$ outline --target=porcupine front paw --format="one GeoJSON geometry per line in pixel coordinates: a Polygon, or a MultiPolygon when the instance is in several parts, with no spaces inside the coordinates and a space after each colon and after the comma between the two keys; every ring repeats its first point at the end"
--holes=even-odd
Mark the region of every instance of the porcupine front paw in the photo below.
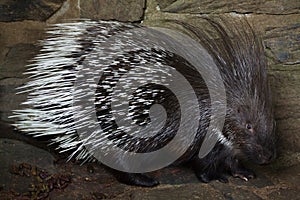
{"type": "Polygon", "coordinates": [[[242,163],[238,162],[240,161],[236,159],[232,162],[235,162],[231,165],[230,166],[230,171],[232,176],[238,178],[243,179],[241,180],[248,181],[250,179],[256,178],[254,177],[256,176],[255,174],[252,170],[245,168],[242,164],[242,163]]]}
{"type": "Polygon", "coordinates": [[[217,180],[223,183],[228,183],[228,179],[225,173],[215,172],[207,171],[209,172],[204,172],[196,171],[196,173],[195,173],[197,177],[200,181],[205,183],[209,183],[210,181],[217,180]]]}
{"type": "Polygon", "coordinates": [[[150,177],[143,174],[133,173],[117,172],[113,174],[115,175],[115,176],[118,181],[125,184],[130,185],[140,186],[145,187],[152,187],[158,185],[159,183],[158,181],[150,177]]]}

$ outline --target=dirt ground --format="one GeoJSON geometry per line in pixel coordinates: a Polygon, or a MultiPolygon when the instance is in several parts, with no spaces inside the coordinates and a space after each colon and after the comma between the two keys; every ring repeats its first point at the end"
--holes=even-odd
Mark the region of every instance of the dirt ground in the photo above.
{"type": "Polygon", "coordinates": [[[113,176],[106,170],[104,166],[98,163],[88,163],[81,165],[77,162],[71,161],[66,163],[63,158],[58,160],[49,152],[17,140],[7,139],[0,139],[0,199],[55,199],[59,200],[76,199],[178,199],[221,199],[232,200],[249,199],[253,200],[258,199],[290,199],[288,200],[300,199],[300,165],[295,164],[287,159],[278,161],[268,166],[254,166],[258,178],[246,182],[235,178],[230,178],[227,184],[214,181],[208,184],[200,183],[197,179],[194,174],[187,166],[169,167],[149,174],[160,181],[160,185],[152,188],[145,188],[125,185],[117,182],[113,176]]]}

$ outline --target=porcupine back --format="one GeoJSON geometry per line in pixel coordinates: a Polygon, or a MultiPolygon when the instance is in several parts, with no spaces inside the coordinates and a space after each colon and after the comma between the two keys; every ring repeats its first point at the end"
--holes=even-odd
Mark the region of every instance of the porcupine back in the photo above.
{"type": "MultiPolygon", "coordinates": [[[[85,59],[88,55],[93,55],[92,50],[105,51],[112,51],[111,54],[118,54],[114,50],[101,46],[108,38],[127,30],[139,27],[135,25],[113,22],[80,21],[54,25],[47,30],[49,37],[41,42],[42,48],[41,53],[34,58],[32,64],[26,73],[30,75],[30,81],[24,86],[19,88],[21,93],[28,92],[28,98],[23,104],[30,108],[14,111],[15,115],[18,119],[15,125],[18,129],[36,137],[46,136],[51,138],[52,143],[57,143],[61,151],[69,151],[73,152],[72,156],[76,155],[77,159],[91,159],[91,154],[86,151],[82,143],[76,132],[81,126],[82,121],[74,120],[73,97],[76,92],[74,86],[79,71],[84,69],[85,59]]],[[[109,56],[103,59],[109,63],[101,63],[105,69],[102,77],[99,81],[95,101],[97,113],[102,126],[108,133],[109,139],[114,141],[128,150],[143,151],[157,149],[165,144],[174,137],[174,132],[178,126],[178,118],[180,115],[177,101],[173,94],[165,87],[153,84],[148,84],[141,88],[135,99],[148,99],[148,101],[140,103],[135,102],[131,103],[136,116],[136,123],[142,125],[150,120],[147,113],[142,113],[145,106],[149,109],[153,103],[158,103],[167,104],[164,99],[168,98],[167,113],[169,117],[163,130],[164,134],[156,134],[156,136],[138,141],[134,140],[130,144],[128,140],[132,140],[132,137],[124,137],[124,133],[119,131],[115,124],[110,118],[110,109],[103,108],[112,99],[109,99],[110,92],[107,92],[107,88],[111,88],[119,78],[131,69],[147,59],[158,64],[174,65],[178,68],[181,64],[189,66],[182,69],[186,75],[192,77],[193,73],[188,70],[190,66],[184,59],[171,53],[166,51],[158,46],[154,49],[140,49],[138,42],[135,46],[139,49],[120,54],[117,57],[109,56]],[[135,54],[141,55],[141,59],[137,59],[135,54]],[[140,145],[136,145],[137,141],[140,145]]],[[[119,42],[115,48],[126,45],[119,42]]],[[[160,72],[160,73],[169,76],[168,71],[160,72]]],[[[95,143],[101,143],[101,138],[98,140],[95,139],[95,143]]],[[[136,41],[130,41],[132,44],[136,41]]]]}

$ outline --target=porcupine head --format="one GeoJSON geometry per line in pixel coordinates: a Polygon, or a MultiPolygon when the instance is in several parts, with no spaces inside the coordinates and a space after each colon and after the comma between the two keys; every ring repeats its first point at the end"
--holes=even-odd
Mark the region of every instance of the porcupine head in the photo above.
{"type": "Polygon", "coordinates": [[[217,32],[217,39],[202,40],[202,44],[206,47],[213,57],[221,73],[226,88],[227,108],[227,112],[223,132],[224,136],[229,140],[228,144],[231,148],[234,157],[247,159],[257,164],[266,164],[276,157],[275,142],[276,138],[275,133],[275,124],[272,107],[272,101],[267,76],[267,65],[262,44],[258,37],[254,34],[253,30],[247,22],[242,23],[243,27],[237,26],[227,23],[223,26],[212,22],[211,24],[217,32]]]}

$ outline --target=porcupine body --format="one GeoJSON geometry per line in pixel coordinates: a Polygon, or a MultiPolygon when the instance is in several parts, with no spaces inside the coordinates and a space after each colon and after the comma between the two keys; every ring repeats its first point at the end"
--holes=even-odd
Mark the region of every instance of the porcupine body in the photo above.
{"type": "MultiPolygon", "coordinates": [[[[158,29],[129,24],[114,22],[81,21],[54,25],[48,31],[49,37],[42,42],[42,52],[34,58],[34,62],[27,73],[31,76],[29,82],[21,88],[21,92],[28,92],[28,98],[24,104],[30,108],[16,111],[14,116],[18,118],[15,125],[18,129],[34,136],[51,136],[52,143],[57,143],[61,151],[71,151],[73,158],[91,160],[97,153],[99,145],[105,152],[104,143],[110,143],[128,152],[144,153],[157,151],[171,142],[182,127],[186,130],[192,129],[187,121],[181,120],[188,117],[196,121],[195,137],[185,134],[178,138],[179,144],[167,150],[170,156],[180,154],[183,148],[185,153],[177,159],[175,163],[191,162],[198,178],[205,183],[215,179],[227,183],[227,174],[247,180],[254,177],[254,173],[242,166],[240,159],[250,160],[258,164],[269,163],[275,156],[275,146],[274,123],[271,102],[271,95],[267,80],[266,63],[261,42],[255,35],[247,22],[242,20],[232,25],[228,23],[223,24],[208,20],[211,27],[216,33],[217,37],[212,38],[206,31],[182,22],[177,22],[200,42],[196,46],[182,34],[166,29],[158,29]],[[218,77],[212,74],[208,84],[206,77],[195,68],[198,62],[206,68],[211,64],[217,67],[226,90],[226,110],[224,128],[213,128],[218,140],[211,151],[201,159],[198,154],[210,124],[215,118],[209,87],[219,88],[218,77]],[[164,107],[164,111],[157,112],[167,119],[155,122],[155,117],[150,116],[152,107],[159,104],[164,107]],[[170,86],[183,76],[192,87],[170,86]],[[190,99],[186,98],[191,93],[195,94],[197,105],[189,104],[190,99]],[[123,98],[126,89],[135,86],[128,98],[123,98]],[[153,132],[148,138],[138,134],[146,131],[153,132]],[[79,137],[78,132],[88,132],[88,137],[79,137]],[[153,124],[152,129],[144,129],[149,122],[153,124]],[[180,107],[187,102],[186,111],[180,107]],[[174,76],[174,72],[179,72],[182,76],[174,76]],[[138,135],[127,134],[131,131],[138,135]],[[124,123],[134,124],[128,127],[124,123]],[[128,111],[123,110],[124,105],[128,111]],[[196,110],[196,115],[191,114],[196,110]],[[178,96],[184,97],[178,100],[178,96]]],[[[152,186],[159,184],[156,180],[139,173],[128,173],[115,170],[114,175],[122,182],[135,185],[152,186]]],[[[122,166],[128,165],[123,155],[116,153],[111,159],[122,166]]],[[[146,156],[144,162],[152,162],[146,156]]]]}

